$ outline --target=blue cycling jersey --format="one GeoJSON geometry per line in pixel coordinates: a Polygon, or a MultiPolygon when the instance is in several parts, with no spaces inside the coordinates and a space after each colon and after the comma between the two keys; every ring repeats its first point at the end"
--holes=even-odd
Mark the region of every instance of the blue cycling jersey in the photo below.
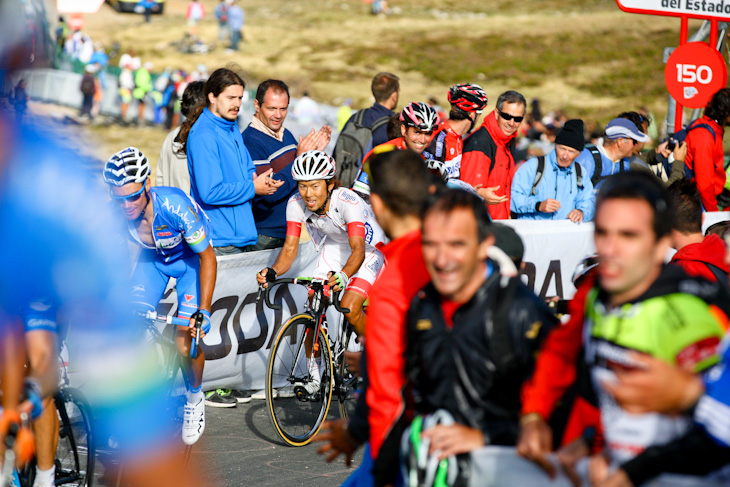
{"type": "Polygon", "coordinates": [[[153,212],[152,230],[155,246],[151,247],[141,241],[133,222],[129,222],[128,226],[130,234],[135,241],[144,248],[153,248],[157,251],[159,260],[166,263],[176,261],[193,253],[202,253],[210,244],[210,234],[207,216],[195,201],[188,195],[178,188],[168,187],[153,187],[149,191],[153,206],[153,212]]]}

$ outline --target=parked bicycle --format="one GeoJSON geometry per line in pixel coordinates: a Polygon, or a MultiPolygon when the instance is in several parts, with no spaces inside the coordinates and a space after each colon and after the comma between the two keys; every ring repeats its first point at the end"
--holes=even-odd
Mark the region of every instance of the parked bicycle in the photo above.
{"type": "Polygon", "coordinates": [[[266,369],[265,388],[269,417],[279,437],[291,446],[307,445],[319,430],[327,415],[333,394],[339,402],[340,415],[346,419],[354,408],[362,380],[349,372],[344,354],[355,340],[354,328],[343,318],[336,334],[329,335],[326,312],[331,303],[341,313],[348,313],[347,309],[340,307],[338,293],[333,293],[325,278],[298,277],[293,279],[278,279],[269,283],[267,288],[260,287],[257,302],[263,293],[267,307],[277,310],[282,308],[272,303],[269,296],[272,289],[281,284],[296,284],[304,286],[308,291],[308,302],[303,313],[292,316],[276,330],[266,369]],[[313,372],[315,360],[319,362],[319,374],[313,372]]]}

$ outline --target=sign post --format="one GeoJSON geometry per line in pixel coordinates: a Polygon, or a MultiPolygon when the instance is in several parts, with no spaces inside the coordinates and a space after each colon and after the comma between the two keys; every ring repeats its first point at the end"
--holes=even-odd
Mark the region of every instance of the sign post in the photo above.
{"type": "Polygon", "coordinates": [[[679,17],[681,21],[679,47],[672,52],[665,66],[665,79],[669,93],[676,100],[675,121],[675,133],[682,129],[683,106],[693,108],[703,108],[715,93],[727,84],[727,67],[722,56],[717,50],[718,21],[730,21],[730,0],[616,0],[620,10],[632,13],[679,17]],[[709,43],[699,42],[687,43],[688,18],[709,20],[711,24],[709,43]]]}

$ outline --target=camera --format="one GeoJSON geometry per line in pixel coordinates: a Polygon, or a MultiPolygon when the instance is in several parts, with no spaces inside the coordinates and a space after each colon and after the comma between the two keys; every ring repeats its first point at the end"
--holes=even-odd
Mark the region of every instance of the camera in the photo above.
{"type": "Polygon", "coordinates": [[[672,138],[669,138],[667,142],[667,149],[673,152],[677,144],[677,141],[672,138]]]}

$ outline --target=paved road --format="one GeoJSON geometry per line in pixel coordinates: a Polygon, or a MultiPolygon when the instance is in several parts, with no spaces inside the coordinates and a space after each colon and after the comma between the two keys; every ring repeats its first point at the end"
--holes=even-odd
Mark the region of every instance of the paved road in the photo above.
{"type": "MultiPolygon", "coordinates": [[[[352,471],[345,466],[341,459],[328,465],[316,452],[320,444],[312,444],[298,448],[286,446],[278,440],[267,416],[265,401],[255,400],[247,404],[239,404],[236,408],[228,409],[206,407],[206,432],[192,451],[193,459],[203,460],[204,469],[212,481],[210,485],[231,486],[292,486],[308,484],[320,487],[340,485],[352,471]]],[[[359,450],[354,463],[359,466],[362,454],[359,450]]],[[[329,417],[339,417],[331,409],[329,417]]]]}

